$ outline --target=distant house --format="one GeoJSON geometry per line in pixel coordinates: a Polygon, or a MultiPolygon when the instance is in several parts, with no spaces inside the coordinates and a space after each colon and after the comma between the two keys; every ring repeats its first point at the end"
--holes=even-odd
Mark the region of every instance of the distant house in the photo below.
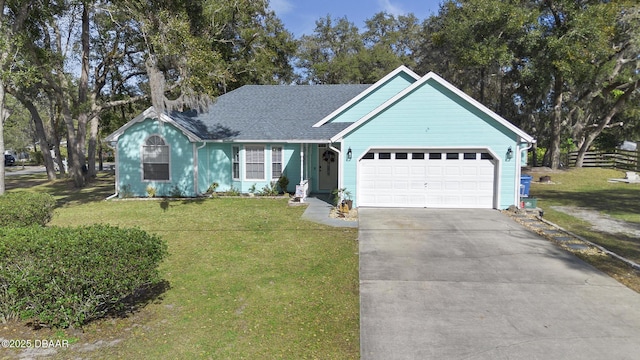
{"type": "Polygon", "coordinates": [[[186,196],[197,196],[205,192],[212,182],[219,183],[218,191],[234,188],[246,193],[254,183],[258,190],[283,175],[290,179],[289,191],[294,192],[297,184],[304,186],[307,193],[326,193],[338,188],[347,188],[352,194],[355,206],[388,207],[503,208],[518,203],[522,153],[536,140],[432,72],[422,77],[405,67],[400,67],[372,85],[309,85],[287,86],[247,85],[219,97],[206,113],[187,112],[158,115],[151,107],[106,138],[116,148],[116,191],[126,186],[136,196],[146,196],[146,186],[152,185],[160,196],[178,188],[186,196]]]}

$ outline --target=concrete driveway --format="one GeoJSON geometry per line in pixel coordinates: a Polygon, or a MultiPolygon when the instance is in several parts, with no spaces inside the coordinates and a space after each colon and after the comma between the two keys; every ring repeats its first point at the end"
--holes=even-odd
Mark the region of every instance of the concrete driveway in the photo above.
{"type": "Polygon", "coordinates": [[[359,209],[361,327],[361,359],[638,359],[640,355],[640,295],[516,223],[496,210],[388,209],[359,209]]]}

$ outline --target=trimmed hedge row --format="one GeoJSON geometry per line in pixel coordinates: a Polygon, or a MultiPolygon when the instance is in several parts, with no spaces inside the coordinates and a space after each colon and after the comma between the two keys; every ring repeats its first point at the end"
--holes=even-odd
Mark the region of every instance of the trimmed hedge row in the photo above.
{"type": "Polygon", "coordinates": [[[134,295],[138,291],[160,281],[158,266],[167,254],[166,242],[139,229],[127,229],[104,225],[93,225],[75,228],[48,227],[0,228],[0,320],[19,318],[30,321],[36,326],[45,325],[55,327],[79,326],[121,309],[126,298],[134,295]]]}
{"type": "Polygon", "coordinates": [[[19,192],[10,192],[0,196],[0,227],[22,227],[34,225],[45,226],[52,218],[56,202],[53,196],[45,193],[19,192]]]}

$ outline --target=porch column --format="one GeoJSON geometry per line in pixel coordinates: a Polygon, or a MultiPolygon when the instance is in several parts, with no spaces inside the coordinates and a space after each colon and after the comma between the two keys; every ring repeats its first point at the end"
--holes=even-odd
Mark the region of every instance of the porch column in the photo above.
{"type": "Polygon", "coordinates": [[[300,145],[300,182],[301,186],[304,180],[304,160],[305,152],[304,145],[302,142],[300,145]]]}
{"type": "Polygon", "coordinates": [[[296,195],[295,193],[296,198],[299,198],[300,202],[304,202],[308,192],[308,180],[305,180],[305,144],[301,143],[300,146],[300,183],[296,187],[296,195]]]}

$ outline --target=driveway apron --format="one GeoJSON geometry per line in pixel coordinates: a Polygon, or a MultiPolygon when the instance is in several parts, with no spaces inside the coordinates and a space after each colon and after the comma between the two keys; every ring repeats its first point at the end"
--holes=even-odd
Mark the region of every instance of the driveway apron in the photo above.
{"type": "Polygon", "coordinates": [[[534,233],[527,230],[497,210],[391,209],[360,208],[359,212],[361,335],[361,359],[640,359],[640,295],[534,233]]]}

